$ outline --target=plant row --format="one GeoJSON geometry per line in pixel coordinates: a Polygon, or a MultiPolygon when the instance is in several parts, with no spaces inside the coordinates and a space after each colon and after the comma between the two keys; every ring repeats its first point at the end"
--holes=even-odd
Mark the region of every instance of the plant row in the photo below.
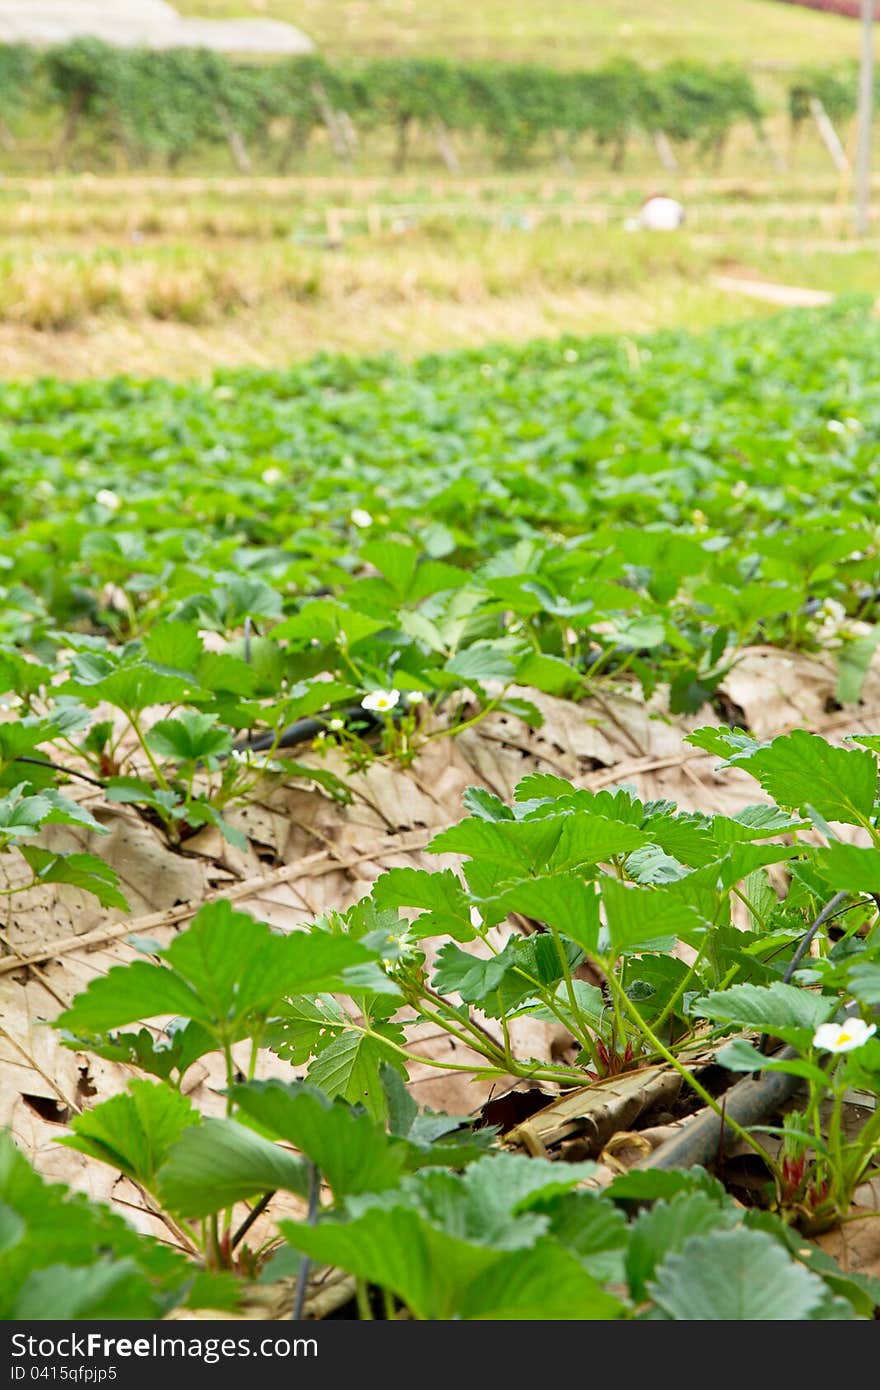
{"type": "MultiPolygon", "coordinates": [[[[239,167],[247,168],[252,155],[285,171],[317,130],[327,130],[338,156],[352,158],[360,142],[379,130],[394,133],[396,167],[405,168],[413,130],[487,136],[501,164],[523,163],[540,140],[553,139],[559,156],[569,155],[585,135],[609,150],[615,167],[621,167],[634,133],[663,134],[674,143],[721,155],[732,128],[744,122],[760,130],[761,106],[746,68],[678,61],[650,71],[625,58],[592,70],[567,72],[550,68],[489,63],[466,65],[431,59],[385,59],[354,67],[338,68],[316,57],[269,65],[250,65],[202,50],[123,50],[84,38],[40,53],[23,47],[0,48],[0,114],[8,126],[48,104],[60,113],[63,128],[54,155],[63,162],[80,130],[136,167],[159,157],[172,169],[185,158],[212,145],[230,144],[239,167]]],[[[843,93],[855,92],[855,76],[814,73],[791,84],[792,112],[799,115],[807,88],[830,92],[836,114],[843,114],[843,93]]]]}
{"type": "Polygon", "coordinates": [[[284,936],[222,902],[207,905],[166,948],[142,940],[143,957],[92,981],[54,1023],[67,1046],[144,1072],[127,1090],[80,1113],[61,1142],[125,1175],[147,1193],[173,1237],[174,1250],[135,1234],[118,1218],[37,1178],[9,1143],[0,1141],[0,1308],[4,1318],[158,1317],[175,1304],[234,1308],[241,1281],[297,1275],[301,1312],[310,1267],[334,1266],[355,1277],[358,1316],[484,1319],[846,1320],[873,1316],[880,1280],[845,1272],[805,1239],[847,1218],[854,1190],[876,1172],[880,1124],[873,1113],[856,1134],[842,1122],[852,1088],[877,1093],[880,1069],[875,1013],[880,1002],[878,737],[861,736],[838,748],[802,731],[761,744],[740,731],[707,726],[690,741],[752,777],[769,799],[730,816],[681,811],[671,802],[642,802],[628,789],[589,793],[552,774],[529,774],[510,805],[479,788],[465,794],[467,818],[434,838],[430,851],[460,857],[461,871],[393,869],[354,907],[284,936]],[[709,1172],[634,1170],[597,1189],[595,1162],[552,1162],[509,1152],[490,1125],[420,1110],[405,1089],[410,1063],[426,1064],[410,1032],[428,1022],[457,1048],[428,1065],[491,1077],[515,1076],[571,1088],[658,1062],[678,1072],[694,1101],[724,1113],[691,1058],[711,1050],[730,1081],[738,1074],[783,1071],[803,1083],[803,1099],[778,1125],[740,1132],[764,1178],[747,1210],[709,1172]],[[573,1037],[574,1061],[549,1063],[515,1051],[511,1031],[522,1018],[558,1023],[573,1037]],[[195,1062],[216,1053],[225,1065],[224,1115],[203,1115],[187,1096],[186,1076],[195,1062]],[[291,1065],[290,1079],[255,1080],[265,1053],[291,1065]],[[860,830],[864,848],[840,841],[846,827],[860,830]],[[513,915],[532,924],[531,936],[511,925],[513,915]],[[290,1220],[291,1195],[304,1214],[290,1220]]]}
{"type": "Polygon", "coordinates": [[[410,764],[430,741],[454,735],[495,711],[540,727],[537,693],[577,700],[607,688],[658,699],[674,714],[709,706],[744,648],[757,642],[813,652],[838,665],[837,700],[856,702],[880,639],[880,501],[871,466],[880,419],[880,328],[857,306],[717,332],[702,340],[671,334],[642,344],[584,341],[430,359],[411,367],[390,358],[360,363],[327,358],[285,374],[237,373],[199,387],[134,382],[6,387],[0,466],[8,537],[0,574],[0,697],[14,718],[0,722],[0,806],[8,892],[73,873],[107,903],[118,902],[107,870],[27,844],[40,826],[72,819],[96,835],[98,828],[63,788],[70,775],[96,781],[108,799],[135,805],[177,845],[207,824],[240,839],[228,816],[267,777],[305,778],[342,803],[350,796],[345,777],[379,756],[410,764]]]}

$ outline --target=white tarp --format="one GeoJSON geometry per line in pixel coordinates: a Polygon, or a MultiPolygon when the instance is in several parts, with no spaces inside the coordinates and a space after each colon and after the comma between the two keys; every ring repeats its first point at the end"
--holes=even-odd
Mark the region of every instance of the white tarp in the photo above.
{"type": "Polygon", "coordinates": [[[41,46],[64,42],[81,37],[93,37],[117,46],[145,46],[158,49],[181,47],[199,47],[228,52],[289,55],[313,52],[313,44],[300,30],[283,22],[265,19],[211,20],[182,18],[166,0],[0,0],[0,43],[22,43],[41,46]]]}

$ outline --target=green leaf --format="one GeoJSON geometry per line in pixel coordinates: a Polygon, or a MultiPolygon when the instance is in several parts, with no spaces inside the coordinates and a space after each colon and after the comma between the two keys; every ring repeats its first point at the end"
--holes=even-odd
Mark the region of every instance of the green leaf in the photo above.
{"type": "Polygon", "coordinates": [[[14,839],[30,837],[38,834],[41,827],[48,819],[53,807],[45,795],[31,796],[26,794],[27,783],[20,783],[5,796],[0,799],[0,838],[14,839]]]}
{"type": "Polygon", "coordinates": [[[545,693],[557,696],[564,696],[572,694],[580,688],[584,678],[567,662],[558,657],[537,652],[529,652],[516,669],[516,684],[536,689],[545,693]]]}
{"type": "Polygon", "coordinates": [[[788,833],[803,828],[809,828],[809,822],[791,817],[776,807],[760,804],[744,807],[732,817],[717,816],[712,819],[712,836],[719,845],[726,845],[788,833]]]}
{"type": "Polygon", "coordinates": [[[511,654],[507,647],[498,642],[480,640],[458,652],[445,663],[444,671],[455,676],[463,683],[474,682],[496,681],[506,684],[513,680],[515,669],[511,654]]]}
{"type": "Polygon", "coordinates": [[[581,1192],[565,1195],[541,1207],[550,1217],[549,1234],[574,1253],[588,1273],[601,1282],[624,1283],[623,1255],[628,1243],[628,1228],[625,1214],[603,1195],[581,1192]]]}
{"type": "Polygon", "coordinates": [[[202,1011],[198,994],[172,971],[162,966],[142,961],[136,961],[126,966],[114,966],[103,976],[96,977],[56,1019],[53,1026],[77,1033],[101,1033],[134,1022],[166,1014],[181,1014],[186,1017],[198,1017],[202,1011]]]}
{"type": "Polygon", "coordinates": [[[812,1242],[806,1242],[798,1231],[767,1212],[752,1208],[745,1213],[744,1219],[749,1228],[765,1231],[802,1264],[821,1277],[829,1288],[848,1300],[857,1315],[872,1318],[880,1301],[880,1278],[853,1272],[843,1272],[835,1259],[812,1242]]]}
{"type": "MultiPolygon", "coordinates": [[[[137,714],[150,706],[185,703],[199,688],[197,681],[189,676],[164,674],[146,664],[120,667],[96,680],[84,681],[78,670],[75,683],[68,683],[71,691],[91,707],[105,701],[129,714],[137,714]]],[[[69,686],[63,686],[62,691],[67,692],[69,686]]]]}
{"type": "Polygon", "coordinates": [[[423,644],[430,651],[438,653],[445,653],[447,645],[442,633],[435,623],[431,622],[423,613],[407,609],[402,609],[397,617],[402,630],[416,641],[423,644]]]}
{"type": "Polygon", "coordinates": [[[199,1125],[186,1128],[172,1148],[158,1175],[158,1190],[163,1204],[180,1216],[192,1219],[210,1215],[244,1200],[278,1188],[305,1196],[308,1189],[307,1165],[277,1145],[230,1119],[208,1119],[199,1125]]]}
{"type": "Polygon", "coordinates": [[[780,1245],[767,1234],[742,1228],[695,1236],[663,1261],[648,1292],[667,1317],[679,1321],[786,1320],[808,1320],[825,1298],[827,1289],[820,1278],[789,1258],[780,1245]]]}
{"type": "Polygon", "coordinates": [[[483,788],[472,786],[466,789],[462,797],[462,801],[466,810],[470,812],[474,818],[490,821],[511,821],[515,819],[513,812],[499,797],[483,788]]]}
{"type": "Polygon", "coordinates": [[[115,870],[101,859],[87,853],[60,854],[34,846],[20,845],[19,850],[40,883],[65,883],[81,888],[96,897],[103,906],[126,910],[129,904],[118,888],[118,877],[115,870]]]}
{"type": "Polygon", "coordinates": [[[186,622],[168,620],[155,624],[149,631],[144,640],[144,647],[150,659],[159,666],[190,673],[195,670],[203,649],[203,642],[195,627],[186,622]]]}
{"type": "Polygon", "coordinates": [[[136,1080],[131,1082],[127,1093],[117,1095],[74,1118],[71,1122],[74,1135],[61,1137],[58,1142],[105,1162],[149,1189],[154,1189],[157,1172],[168,1156],[168,1151],[188,1126],[200,1123],[199,1113],[183,1095],[166,1084],[136,1080]]]}
{"type": "Polygon", "coordinates": [[[42,743],[49,741],[60,732],[58,726],[52,718],[37,718],[27,716],[19,720],[0,723],[0,763],[10,762],[22,756],[34,753],[42,743]]]}
{"type": "Polygon", "coordinates": [[[232,736],[229,731],[218,726],[212,716],[190,710],[182,710],[175,717],[159,720],[147,733],[146,740],[151,749],[162,758],[183,762],[197,762],[228,753],[232,747],[232,736]]]}
{"type": "Polygon", "coordinates": [[[686,1170],[632,1169],[614,1178],[607,1190],[608,1195],[615,1200],[640,1202],[661,1199],[670,1199],[680,1192],[706,1192],[718,1202],[725,1201],[725,1190],[718,1180],[701,1167],[692,1167],[686,1170]]]}
{"type": "Polygon", "coordinates": [[[279,1006],[276,1022],[270,1026],[267,1042],[281,1057],[298,1066],[306,1062],[323,1046],[336,1037],[347,1026],[347,1016],[331,994],[317,993],[314,997],[292,996],[279,1006]]]}
{"type": "Polygon", "coordinates": [[[858,703],[867,674],[880,642],[880,625],[877,625],[866,635],[845,641],[840,649],[837,660],[837,676],[836,699],[842,704],[853,704],[858,703]]]}
{"type": "Polygon", "coordinates": [[[547,1240],[530,1251],[501,1252],[459,1239],[433,1227],[416,1212],[398,1206],[389,1210],[370,1209],[345,1225],[280,1223],[283,1234],[298,1249],[323,1263],[336,1265],[362,1279],[394,1292],[417,1318],[434,1320],[544,1318],[598,1320],[621,1315],[621,1305],[589,1276],[573,1255],[547,1240]]]}
{"type": "MultiPolygon", "coordinates": [[[[469,1166],[457,1186],[471,1214],[466,1226],[468,1238],[478,1238],[499,1248],[511,1248],[511,1219],[553,1198],[569,1192],[580,1183],[593,1177],[597,1170],[593,1161],[561,1164],[552,1161],[504,1152],[485,1156],[469,1166]]],[[[460,1226],[462,1214],[456,1213],[454,1220],[456,1226],[460,1226]]]]}
{"type": "Polygon", "coordinates": [[[685,741],[698,748],[727,760],[740,759],[744,756],[749,756],[760,748],[761,744],[739,728],[704,726],[685,736],[685,741]]]}
{"type": "Polygon", "coordinates": [[[470,818],[437,835],[428,846],[429,852],[465,854],[477,859],[485,858],[511,870],[510,876],[521,880],[524,870],[536,874],[551,869],[560,871],[584,864],[597,864],[609,860],[613,855],[628,853],[646,842],[647,836],[636,828],[595,815],[556,815],[533,820],[489,822],[481,819],[470,818]]]}
{"type": "Polygon", "coordinates": [[[21,1321],[56,1320],[145,1319],[156,1315],[155,1295],[133,1259],[114,1260],[101,1259],[89,1267],[73,1268],[59,1263],[31,1272],[15,1295],[13,1318],[21,1321]]]}
{"type": "Polygon", "coordinates": [[[7,1211],[12,1211],[26,1228],[17,1241],[0,1252],[0,1318],[18,1318],[20,1308],[38,1318],[52,1317],[63,1305],[63,1288],[54,1303],[47,1303],[42,1295],[51,1294],[54,1277],[39,1297],[31,1295],[30,1277],[35,1272],[52,1266],[93,1268],[99,1262],[126,1262],[125,1277],[112,1300],[100,1305],[99,1316],[160,1317],[172,1303],[180,1300],[192,1279],[192,1266],[185,1258],[149,1237],[137,1233],[105,1205],[94,1204],[60,1184],[47,1184],[32,1170],[7,1134],[0,1133],[0,1202],[7,1211]],[[26,1290],[27,1301],[18,1302],[26,1290]]]}
{"type": "Polygon", "coordinates": [[[518,1251],[501,1258],[472,1283],[460,1303],[458,1315],[465,1320],[596,1320],[609,1321],[624,1316],[625,1310],[621,1302],[603,1289],[587,1271],[580,1260],[550,1239],[538,1241],[532,1250],[518,1251]]]}
{"type": "Polygon", "coordinates": [[[47,818],[47,824],[63,824],[80,826],[100,835],[109,833],[107,827],[103,826],[87,809],[64,795],[53,787],[44,787],[40,793],[49,801],[51,809],[47,818]]]}
{"type": "MultiPolygon", "coordinates": [[[[509,972],[503,979],[497,996],[487,997],[482,1006],[485,1011],[498,1018],[513,1011],[523,1011],[535,1016],[543,1016],[534,996],[538,987],[555,994],[557,1007],[567,1010],[568,991],[562,986],[563,970],[558,941],[549,933],[534,933],[525,938],[515,936],[511,939],[514,946],[516,970],[509,972]]],[[[585,981],[574,980],[573,985],[578,1007],[588,1017],[595,1017],[597,1025],[600,1011],[594,1008],[597,991],[585,981]]],[[[563,938],[561,944],[569,975],[583,958],[583,952],[578,945],[563,938]]]]}
{"type": "Polygon", "coordinates": [[[471,817],[435,836],[427,847],[430,853],[452,853],[465,855],[478,859],[488,859],[510,871],[509,876],[520,880],[524,871],[538,872],[545,868],[558,842],[562,827],[562,817],[537,822],[493,821],[471,817]]]}
{"type": "Polygon", "coordinates": [[[688,871],[679,861],[668,854],[658,845],[646,845],[627,856],[625,866],[627,876],[642,886],[653,886],[677,881],[687,875],[688,871]]]}
{"type": "Polygon", "coordinates": [[[244,1112],[276,1137],[287,1141],[313,1161],[338,1201],[351,1194],[381,1191],[395,1186],[407,1161],[407,1145],[391,1138],[366,1114],[356,1112],[344,1103],[333,1103],[321,1092],[300,1082],[284,1083],[275,1079],[262,1082],[255,1081],[232,1087],[232,1097],[244,1112]]]}
{"type": "Polygon", "coordinates": [[[873,1009],[880,1006],[880,963],[857,960],[850,969],[847,975],[847,989],[866,1008],[873,1009]]]}
{"type": "Polygon", "coordinates": [[[215,652],[207,651],[200,656],[196,670],[196,679],[200,688],[215,695],[250,696],[256,691],[258,684],[258,676],[254,669],[230,651],[215,652]]]}
{"type": "Polygon", "coordinates": [[[769,1033],[795,1045],[803,1041],[806,1033],[812,1034],[818,1026],[832,1015],[838,1007],[837,999],[815,994],[792,985],[776,981],[768,986],[749,984],[735,985],[723,991],[703,996],[692,1005],[692,1012],[697,1016],[709,1018],[716,1022],[751,1028],[769,1033]]]}
{"type": "Polygon", "coordinates": [[[176,1070],[180,1078],[196,1060],[217,1048],[217,1039],[200,1024],[187,1020],[173,1020],[162,1034],[143,1028],[136,1033],[112,1033],[105,1037],[61,1033],[64,1045],[78,1051],[87,1051],[111,1061],[122,1062],[165,1080],[176,1070]]]}
{"type": "Polygon", "coordinates": [[[415,1315],[422,1319],[447,1319],[457,1314],[470,1285],[480,1279],[502,1257],[497,1251],[461,1240],[435,1229],[415,1211],[400,1206],[387,1210],[372,1208],[345,1224],[322,1223],[316,1226],[282,1221],[279,1229],[294,1248],[322,1263],[333,1265],[396,1294],[415,1315]]]}
{"type": "Polygon", "coordinates": [[[601,893],[605,911],[609,941],[614,955],[626,954],[631,951],[661,949],[672,939],[688,940],[702,925],[702,919],[694,908],[678,900],[662,890],[628,886],[614,879],[606,878],[601,881],[601,893]]]}
{"type": "Polygon", "coordinates": [[[14,1246],[22,1239],[26,1230],[26,1225],[23,1219],[10,1207],[4,1203],[0,1203],[0,1254],[14,1246]]]}
{"type": "Polygon", "coordinates": [[[285,671],[285,654],[279,645],[272,637],[262,636],[252,636],[248,639],[238,638],[229,644],[228,653],[244,662],[253,674],[254,680],[254,688],[260,692],[276,694],[282,687],[285,671]]]}
{"type": "Polygon", "coordinates": [[[518,802],[547,798],[556,799],[571,797],[576,790],[572,783],[554,774],[548,773],[530,773],[518,782],[515,789],[515,797],[518,802]]]}
{"type": "Polygon", "coordinates": [[[550,868],[556,871],[606,862],[614,856],[625,855],[647,843],[647,835],[635,826],[597,814],[581,815],[575,814],[561,816],[562,825],[558,842],[548,862],[550,868]]]}
{"type": "Polygon", "coordinates": [[[342,975],[346,968],[375,959],[372,953],[348,937],[298,932],[280,936],[245,913],[235,911],[227,901],[221,900],[204,906],[194,918],[188,930],[180,934],[161,954],[176,973],[190,984],[201,1000],[200,1013],[188,1015],[215,1026],[222,1023],[229,1027],[248,1014],[264,1012],[287,995],[343,987],[342,975]]]}
{"type": "Polygon", "coordinates": [[[666,636],[666,624],[661,616],[648,614],[634,617],[617,624],[615,636],[620,645],[627,649],[652,648],[662,644],[666,636]]]}
{"type": "Polygon", "coordinates": [[[183,798],[174,791],[157,788],[141,778],[124,776],[116,776],[108,780],[105,787],[105,793],[108,800],[129,804],[139,804],[149,806],[155,809],[162,820],[167,822],[182,818],[184,805],[183,798]]]}
{"type": "Polygon", "coordinates": [[[401,1045],[403,1038],[402,1029],[391,1030],[397,1035],[388,1038],[376,1033],[367,1034],[358,1030],[348,1029],[331,1041],[312,1062],[308,1071],[309,1079],[330,1097],[339,1096],[353,1104],[362,1104],[369,1115],[377,1121],[385,1121],[387,1103],[381,1079],[381,1068],[384,1063],[401,1068],[401,1059],[393,1044],[401,1045]]]}
{"type": "Polygon", "coordinates": [[[632,1224],[625,1262],[626,1275],[631,1295],[636,1302],[642,1302],[647,1296],[647,1286],[653,1278],[657,1267],[671,1253],[679,1250],[692,1236],[701,1235],[720,1227],[728,1227],[738,1218],[735,1208],[721,1204],[706,1193],[682,1191],[667,1200],[657,1201],[632,1224]]]}
{"type": "Polygon", "coordinates": [[[340,633],[344,633],[347,645],[352,648],[365,639],[381,631],[386,625],[385,621],[371,618],[331,599],[311,599],[304,604],[300,611],[277,625],[273,630],[275,640],[288,638],[308,643],[314,640],[327,645],[338,642],[340,633]]]}
{"type": "Polygon", "coordinates": [[[453,943],[446,944],[437,954],[435,971],[432,981],[432,989],[443,994],[457,992],[466,1003],[481,1003],[494,991],[498,989],[505,975],[516,964],[515,945],[510,941],[499,954],[482,959],[463,951],[453,943]]]}
{"type": "Polygon", "coordinates": [[[532,729],[537,729],[542,727],[544,723],[544,716],[537,706],[533,702],[517,696],[508,696],[499,701],[498,708],[502,712],[510,714],[521,720],[532,729]]]}
{"type": "Polygon", "coordinates": [[[770,745],[738,761],[738,766],[745,768],[778,804],[799,809],[812,805],[828,820],[852,824],[864,824],[872,815],[877,788],[877,760],[867,751],[835,747],[820,737],[801,730],[795,730],[790,734],[776,738],[770,745]]]}
{"type": "Polygon", "coordinates": [[[237,1035],[242,1019],[263,1016],[287,995],[344,987],[344,969],[374,960],[373,954],[348,937],[298,932],[281,937],[245,913],[235,912],[225,899],[204,905],[187,929],[160,953],[167,964],[157,965],[136,960],[130,966],[113,967],[106,976],[96,978],[56,1020],[56,1025],[74,1032],[97,1033],[162,1014],[178,1014],[198,1021],[219,1037],[237,1035]]]}
{"type": "Polygon", "coordinates": [[[432,873],[412,868],[397,868],[386,872],[377,879],[371,894],[373,901],[379,909],[395,908],[403,906],[425,909],[412,925],[412,936],[418,940],[434,935],[448,935],[458,941],[472,941],[476,934],[471,922],[469,902],[460,881],[450,869],[432,873]]]}
{"type": "Polygon", "coordinates": [[[827,1084],[827,1077],[820,1067],[799,1058],[779,1059],[764,1054],[745,1039],[739,1038],[732,1040],[720,1049],[716,1055],[717,1064],[731,1071],[747,1073],[761,1071],[774,1071],[797,1076],[813,1081],[823,1092],[827,1084]]]}
{"type": "Polygon", "coordinates": [[[866,848],[838,841],[834,841],[814,852],[813,863],[831,888],[847,890],[852,893],[880,893],[880,850],[872,847],[866,848]]]}
{"type": "Polygon", "coordinates": [[[599,934],[599,897],[593,884],[573,874],[557,874],[524,880],[508,889],[493,903],[504,907],[506,913],[517,912],[557,929],[588,952],[595,952],[599,934]]]}
{"type": "Polygon", "coordinates": [[[400,600],[406,596],[415,574],[419,555],[418,551],[414,546],[391,541],[372,541],[365,544],[362,548],[363,557],[379,571],[391,585],[400,600]]]}

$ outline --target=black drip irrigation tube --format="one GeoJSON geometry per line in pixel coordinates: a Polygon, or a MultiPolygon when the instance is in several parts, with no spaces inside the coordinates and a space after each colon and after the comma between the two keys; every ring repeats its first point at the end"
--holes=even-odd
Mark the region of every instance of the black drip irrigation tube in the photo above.
{"type": "MultiPolygon", "coordinates": [[[[708,1165],[713,1159],[723,1155],[732,1139],[740,1137],[729,1121],[745,1130],[762,1122],[792,1097],[801,1081],[800,1077],[785,1072],[768,1072],[760,1076],[749,1074],[730,1088],[722,1097],[719,1112],[708,1107],[697,1114],[679,1132],[659,1146],[648,1158],[634,1166],[639,1169],[673,1169],[708,1165]]],[[[836,914],[851,894],[841,890],[828,901],[803,935],[783,977],[783,982],[788,984],[807,952],[819,928],[836,914]]],[[[800,1056],[796,1049],[786,1046],[772,1056],[777,1060],[790,1060],[800,1056]]],[[[765,1032],[760,1039],[759,1052],[766,1052],[769,1038],[765,1032]]]]}
{"type": "Polygon", "coordinates": [[[368,725],[371,730],[379,725],[379,720],[372,711],[363,709],[361,705],[328,711],[322,718],[310,717],[304,718],[290,725],[276,742],[276,735],[270,732],[242,740],[233,746],[232,752],[261,752],[273,749],[289,749],[311,741],[327,729],[329,721],[337,718],[345,720],[357,717],[368,725]]]}
{"type": "MultiPolygon", "coordinates": [[[[336,718],[346,719],[358,717],[372,732],[381,722],[374,713],[359,706],[330,710],[320,718],[312,717],[302,719],[289,726],[276,741],[276,735],[270,732],[242,740],[234,744],[229,753],[217,754],[218,760],[225,761],[233,753],[260,752],[293,748],[310,742],[327,729],[330,720],[336,718]]],[[[27,755],[18,755],[12,760],[19,763],[51,769],[103,789],[107,782],[75,769],[48,760],[27,755]]]]}
{"type": "MultiPolygon", "coordinates": [[[[707,1108],[696,1115],[673,1137],[662,1144],[646,1159],[635,1165],[638,1170],[662,1169],[667,1170],[697,1166],[705,1167],[725,1151],[737,1134],[727,1120],[745,1129],[760,1123],[791,1098],[801,1081],[800,1077],[780,1072],[769,1072],[759,1078],[749,1075],[735,1084],[722,1098],[723,1115],[707,1108]]],[[[774,1055],[780,1060],[798,1057],[796,1050],[787,1047],[774,1055]]]]}

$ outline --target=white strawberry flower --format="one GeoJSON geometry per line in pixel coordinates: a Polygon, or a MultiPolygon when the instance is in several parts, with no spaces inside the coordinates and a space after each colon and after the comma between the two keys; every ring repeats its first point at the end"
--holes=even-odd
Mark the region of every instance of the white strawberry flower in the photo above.
{"type": "Polygon", "coordinates": [[[114,492],[108,489],[100,489],[95,496],[95,501],[109,511],[114,512],[118,510],[121,505],[121,501],[118,495],[114,492]]]}
{"type": "Polygon", "coordinates": [[[356,508],[352,510],[350,518],[353,525],[361,529],[369,528],[373,524],[373,519],[370,513],[362,508],[356,508]]]}
{"type": "Polygon", "coordinates": [[[271,487],[281,483],[284,475],[281,469],[277,467],[271,467],[264,470],[261,475],[261,479],[264,484],[271,487]]]}
{"type": "Polygon", "coordinates": [[[818,611],[824,620],[839,625],[846,617],[846,609],[839,601],[827,596],[822,602],[818,611]]]}
{"type": "Polygon", "coordinates": [[[411,690],[412,691],[407,692],[405,698],[408,705],[415,706],[421,703],[424,697],[423,692],[411,690]]]}
{"type": "Polygon", "coordinates": [[[373,691],[366,695],[361,702],[361,707],[369,711],[382,714],[390,712],[398,703],[400,699],[400,692],[395,689],[373,691]]]}
{"type": "Polygon", "coordinates": [[[813,1038],[813,1046],[821,1050],[833,1053],[844,1053],[863,1046],[877,1030],[877,1024],[868,1024],[859,1017],[848,1019],[844,1024],[824,1023],[818,1027],[813,1038]]]}
{"type": "Polygon", "coordinates": [[[334,718],[328,721],[328,729],[332,732],[341,732],[345,727],[345,723],[343,719],[339,718],[334,718]]]}

